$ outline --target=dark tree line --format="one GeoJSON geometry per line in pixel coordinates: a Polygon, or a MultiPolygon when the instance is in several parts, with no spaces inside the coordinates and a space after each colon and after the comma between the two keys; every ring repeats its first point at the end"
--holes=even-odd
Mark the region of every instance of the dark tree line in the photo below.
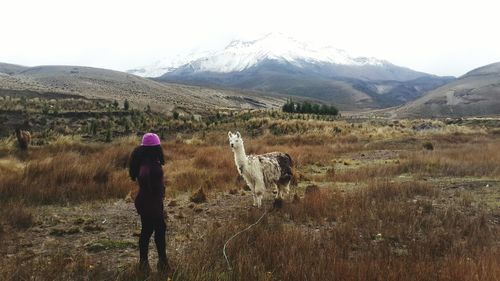
{"type": "Polygon", "coordinates": [[[314,103],[307,101],[301,103],[299,102],[295,102],[290,99],[282,106],[282,111],[290,113],[303,113],[323,115],[338,115],[338,110],[335,106],[331,105],[321,104],[314,103]]]}

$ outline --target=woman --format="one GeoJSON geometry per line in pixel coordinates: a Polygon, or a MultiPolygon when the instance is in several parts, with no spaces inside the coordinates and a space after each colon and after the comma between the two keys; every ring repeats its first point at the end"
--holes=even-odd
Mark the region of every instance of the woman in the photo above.
{"type": "Polygon", "coordinates": [[[154,238],[159,258],[157,266],[159,271],[166,272],[170,271],[168,260],[166,254],[166,243],[165,239],[166,227],[164,216],[164,211],[163,200],[165,193],[162,165],[164,165],[164,157],[163,152],[158,135],[152,133],[148,133],[143,136],[141,145],[134,149],[130,157],[129,165],[129,174],[132,180],[137,181],[139,185],[139,192],[135,200],[135,207],[141,219],[141,232],[139,241],[140,257],[139,265],[141,270],[149,272],[148,250],[150,238],[154,231],[154,238]]]}

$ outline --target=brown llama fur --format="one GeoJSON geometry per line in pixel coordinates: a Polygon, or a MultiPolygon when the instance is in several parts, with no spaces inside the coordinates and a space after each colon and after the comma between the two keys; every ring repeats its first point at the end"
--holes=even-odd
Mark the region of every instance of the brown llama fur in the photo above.
{"type": "Polygon", "coordinates": [[[31,142],[31,135],[28,131],[24,130],[22,130],[18,128],[15,132],[16,132],[16,136],[18,141],[19,146],[21,150],[28,150],[28,147],[31,142]]]}

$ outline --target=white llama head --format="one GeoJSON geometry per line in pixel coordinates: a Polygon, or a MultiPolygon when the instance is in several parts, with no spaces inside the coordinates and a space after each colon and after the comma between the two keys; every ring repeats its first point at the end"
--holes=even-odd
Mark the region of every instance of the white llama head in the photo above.
{"type": "Polygon", "coordinates": [[[233,150],[240,148],[243,144],[243,139],[242,141],[241,134],[238,132],[237,131],[234,135],[232,132],[228,132],[229,142],[230,145],[233,150]]]}

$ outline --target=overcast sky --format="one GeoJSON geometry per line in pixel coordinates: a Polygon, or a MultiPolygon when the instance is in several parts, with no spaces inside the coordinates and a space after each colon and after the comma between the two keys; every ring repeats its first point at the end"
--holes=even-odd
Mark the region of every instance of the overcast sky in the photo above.
{"type": "Polygon", "coordinates": [[[233,39],[254,39],[270,32],[281,32],[297,39],[329,45],[343,49],[355,56],[372,56],[390,61],[395,64],[434,74],[459,76],[472,69],[487,64],[500,61],[499,11],[500,5],[488,0],[463,1],[433,0],[408,1],[374,0],[318,1],[310,0],[298,1],[246,0],[204,0],[200,1],[184,0],[171,1],[161,0],[43,0],[0,0],[0,61],[31,66],[53,64],[82,65],[122,70],[149,64],[163,57],[169,57],[192,48],[207,49],[221,48],[233,39]]]}

